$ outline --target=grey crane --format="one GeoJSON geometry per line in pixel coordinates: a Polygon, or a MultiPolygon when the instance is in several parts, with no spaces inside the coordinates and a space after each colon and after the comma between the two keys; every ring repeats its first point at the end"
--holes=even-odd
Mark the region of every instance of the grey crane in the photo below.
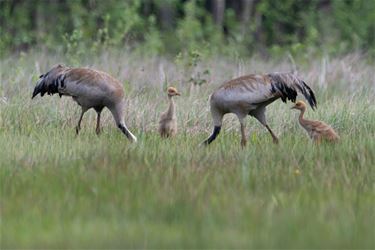
{"type": "Polygon", "coordinates": [[[32,99],[39,94],[42,96],[46,93],[52,95],[57,93],[60,96],[70,96],[81,106],[82,110],[76,128],[76,133],[79,133],[83,116],[87,110],[94,108],[97,113],[96,133],[100,134],[100,116],[104,107],[107,107],[111,112],[118,127],[131,142],[136,142],[137,138],[129,131],[124,121],[124,114],[123,110],[125,102],[124,97],[124,93],[122,85],[119,81],[108,74],[104,72],[87,68],[71,68],[58,64],[46,73],[41,75],[37,83],[33,92],[32,99]]]}
{"type": "Polygon", "coordinates": [[[273,139],[274,143],[278,143],[278,139],[267,123],[265,114],[266,110],[266,106],[278,99],[281,98],[283,102],[290,100],[295,103],[297,92],[302,93],[313,109],[316,107],[316,99],[313,91],[304,81],[298,78],[295,74],[289,73],[271,73],[269,74],[253,74],[240,77],[229,81],[220,86],[210,97],[210,106],[214,127],[212,134],[203,143],[207,145],[215,140],[221,129],[223,116],[228,113],[233,113],[237,115],[241,126],[241,145],[245,146],[247,141],[246,136],[244,118],[248,115],[252,116],[258,120],[269,132],[273,139]]]}

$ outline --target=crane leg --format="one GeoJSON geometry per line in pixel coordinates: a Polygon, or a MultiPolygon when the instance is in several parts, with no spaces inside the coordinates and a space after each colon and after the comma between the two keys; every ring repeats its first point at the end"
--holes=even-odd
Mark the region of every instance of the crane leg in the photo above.
{"type": "Polygon", "coordinates": [[[266,120],[265,113],[266,109],[265,106],[263,107],[261,107],[255,110],[250,113],[249,114],[254,117],[264,126],[265,126],[271,135],[275,144],[278,144],[278,138],[271,129],[268,125],[266,120]]]}
{"type": "Polygon", "coordinates": [[[276,144],[278,144],[279,140],[278,138],[273,132],[267,124],[264,125],[270,133],[273,139],[273,142],[276,144]]]}
{"type": "Polygon", "coordinates": [[[94,107],[94,108],[97,113],[97,117],[96,130],[96,134],[99,135],[101,131],[100,124],[101,113],[104,107],[102,106],[98,106],[94,107]]]}
{"type": "Polygon", "coordinates": [[[83,108],[82,109],[81,114],[79,119],[78,122],[78,123],[76,127],[76,134],[78,135],[81,128],[81,123],[84,113],[88,110],[83,108]]]}
{"type": "Polygon", "coordinates": [[[97,112],[97,117],[96,130],[96,134],[99,135],[101,131],[100,126],[100,122],[101,112],[97,112]]]}
{"type": "Polygon", "coordinates": [[[246,146],[247,142],[245,127],[244,117],[238,117],[239,119],[241,131],[241,145],[243,149],[246,146]]]}

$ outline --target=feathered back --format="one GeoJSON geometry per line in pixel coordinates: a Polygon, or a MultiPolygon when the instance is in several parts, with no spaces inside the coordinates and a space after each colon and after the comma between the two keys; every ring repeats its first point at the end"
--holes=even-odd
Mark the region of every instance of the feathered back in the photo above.
{"type": "Polygon", "coordinates": [[[271,73],[267,75],[271,81],[271,92],[280,94],[282,101],[286,102],[287,99],[295,103],[297,95],[297,91],[303,94],[306,99],[309,103],[312,109],[316,109],[316,99],[313,91],[305,82],[298,78],[295,74],[291,73],[271,73]]]}
{"type": "Polygon", "coordinates": [[[59,65],[54,66],[50,71],[45,74],[42,74],[39,79],[36,86],[35,87],[33,92],[32,99],[37,95],[40,93],[41,97],[42,96],[46,93],[50,95],[52,95],[58,92],[59,85],[60,87],[64,87],[65,74],[64,74],[67,69],[70,69],[67,67],[59,64],[59,65]]]}

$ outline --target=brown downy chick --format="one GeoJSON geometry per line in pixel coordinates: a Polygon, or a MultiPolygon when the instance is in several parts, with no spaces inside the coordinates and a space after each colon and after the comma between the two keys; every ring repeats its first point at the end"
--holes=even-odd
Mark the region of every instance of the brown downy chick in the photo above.
{"type": "Polygon", "coordinates": [[[296,104],[290,109],[297,109],[301,111],[300,115],[299,116],[299,122],[301,126],[305,129],[312,140],[317,143],[321,142],[323,140],[331,142],[335,142],[339,140],[340,138],[336,132],[335,133],[334,129],[327,124],[321,121],[308,120],[303,118],[303,116],[306,110],[306,104],[302,101],[297,101],[296,104]]]}
{"type": "Polygon", "coordinates": [[[159,132],[162,138],[163,137],[170,137],[176,135],[177,131],[177,121],[175,111],[175,104],[173,98],[175,96],[180,96],[180,94],[175,87],[168,87],[167,91],[169,103],[169,106],[167,110],[161,114],[161,117],[159,123],[159,132]]]}

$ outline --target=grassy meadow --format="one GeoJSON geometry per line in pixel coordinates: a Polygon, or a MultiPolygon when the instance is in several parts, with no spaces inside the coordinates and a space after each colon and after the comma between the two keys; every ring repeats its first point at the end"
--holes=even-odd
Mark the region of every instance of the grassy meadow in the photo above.
{"type": "Polygon", "coordinates": [[[242,150],[240,146],[239,124],[234,115],[226,115],[221,135],[208,147],[199,146],[212,130],[208,101],[209,94],[224,81],[244,74],[292,70],[290,60],[266,60],[256,57],[244,59],[213,58],[200,61],[197,67],[190,68],[167,58],[141,58],[125,52],[105,52],[95,57],[85,56],[72,62],[63,54],[31,53],[0,59],[0,157],[1,209],[0,248],[226,248],[375,248],[375,91],[374,64],[362,56],[355,54],[334,58],[296,59],[300,76],[315,90],[319,108],[314,112],[309,108],[305,118],[319,119],[331,124],[341,136],[341,143],[314,145],[297,123],[297,111],[290,109],[291,103],[285,104],[279,100],[268,106],[267,114],[269,125],[279,137],[280,145],[274,145],[268,132],[253,117],[247,119],[248,146],[242,150]],[[102,118],[103,133],[98,137],[95,133],[96,113],[92,110],[85,114],[80,135],[76,136],[74,130],[81,110],[71,98],[56,96],[31,99],[31,94],[39,75],[58,63],[87,66],[106,71],[123,82],[126,95],[126,122],[129,128],[138,138],[138,143],[132,145],[116,127],[108,110],[104,110],[102,118]],[[183,95],[176,98],[179,133],[174,139],[162,140],[157,133],[159,114],[167,108],[166,85],[175,85],[183,95]],[[189,83],[190,76],[207,71],[206,82],[200,86],[189,83]]]}

